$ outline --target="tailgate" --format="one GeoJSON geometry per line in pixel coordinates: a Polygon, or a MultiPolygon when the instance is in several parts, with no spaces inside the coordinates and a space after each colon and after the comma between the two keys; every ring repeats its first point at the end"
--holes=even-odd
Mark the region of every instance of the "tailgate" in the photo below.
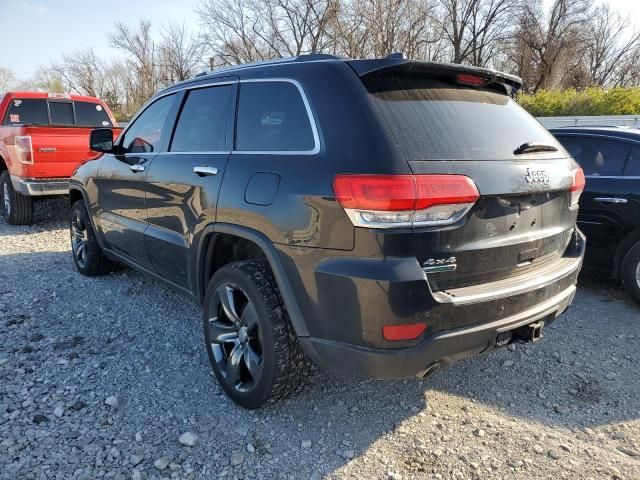
{"type": "Polygon", "coordinates": [[[33,153],[33,178],[61,178],[70,177],[78,165],[98,155],[89,149],[89,136],[92,129],[83,127],[32,126],[28,128],[32,143],[33,153]]]}
{"type": "MultiPolygon", "coordinates": [[[[446,173],[464,174],[474,179],[481,196],[461,224],[436,230],[416,229],[416,255],[421,265],[426,269],[432,290],[437,291],[480,284],[518,275],[524,275],[558,261],[562,256],[573,234],[577,210],[569,208],[572,161],[565,159],[543,162],[519,163],[499,161],[477,163],[469,162],[446,162],[446,173]],[[549,185],[531,184],[525,179],[533,171],[547,172],[549,185]],[[441,268],[436,268],[438,260],[456,258],[441,268]]],[[[443,173],[443,162],[409,162],[415,174],[443,173]]]]}

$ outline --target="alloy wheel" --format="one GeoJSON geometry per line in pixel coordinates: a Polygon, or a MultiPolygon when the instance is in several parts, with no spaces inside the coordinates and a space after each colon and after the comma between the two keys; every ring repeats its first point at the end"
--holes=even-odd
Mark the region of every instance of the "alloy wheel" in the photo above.
{"type": "Polygon", "coordinates": [[[636,268],[636,281],[639,288],[640,286],[640,262],[639,262],[636,268]]]}
{"type": "Polygon", "coordinates": [[[224,283],[218,287],[212,300],[211,316],[208,321],[208,337],[213,355],[219,371],[225,382],[231,387],[240,392],[249,392],[256,387],[262,375],[263,355],[262,342],[257,313],[255,307],[245,292],[239,287],[231,283],[224,283]]]}
{"type": "Polygon", "coordinates": [[[72,219],[71,226],[72,248],[73,254],[80,267],[84,267],[87,263],[88,253],[87,249],[88,241],[88,235],[86,225],[79,211],[74,211],[72,219]]]}
{"type": "Polygon", "coordinates": [[[4,211],[6,216],[9,216],[11,208],[10,194],[8,184],[5,182],[3,186],[3,195],[4,211]]]}

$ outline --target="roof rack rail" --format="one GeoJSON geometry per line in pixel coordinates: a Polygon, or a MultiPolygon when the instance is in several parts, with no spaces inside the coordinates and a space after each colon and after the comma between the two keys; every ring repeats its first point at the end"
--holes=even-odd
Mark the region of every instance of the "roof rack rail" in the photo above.
{"type": "Polygon", "coordinates": [[[386,59],[404,59],[404,56],[402,52],[393,52],[384,57],[386,59]]]}
{"type": "Polygon", "coordinates": [[[295,57],[291,59],[292,61],[299,62],[313,61],[324,60],[337,60],[344,59],[344,57],[337,56],[332,54],[318,53],[313,53],[309,54],[302,54],[295,57]]]}

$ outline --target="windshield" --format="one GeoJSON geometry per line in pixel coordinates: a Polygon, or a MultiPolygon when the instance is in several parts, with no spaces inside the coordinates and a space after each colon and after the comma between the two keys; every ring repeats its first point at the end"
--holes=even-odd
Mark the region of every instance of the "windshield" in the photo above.
{"type": "Polygon", "coordinates": [[[465,87],[434,79],[388,76],[364,80],[375,109],[386,122],[407,160],[497,160],[518,158],[513,152],[521,145],[530,142],[554,146],[562,151],[557,141],[530,115],[508,96],[491,89],[465,87]]]}

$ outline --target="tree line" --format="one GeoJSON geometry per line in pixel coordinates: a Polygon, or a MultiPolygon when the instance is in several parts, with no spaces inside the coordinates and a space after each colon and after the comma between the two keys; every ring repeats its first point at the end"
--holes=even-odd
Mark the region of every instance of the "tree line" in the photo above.
{"type": "MultiPolygon", "coordinates": [[[[327,53],[353,58],[374,58],[401,51],[407,58],[462,63],[505,71],[522,77],[526,94],[555,89],[584,89],[590,87],[627,87],[640,85],[640,31],[606,3],[596,3],[592,0],[556,0],[545,8],[542,0],[202,0],[195,9],[200,22],[197,27],[172,21],[155,28],[145,19],[132,26],[117,22],[109,36],[109,44],[123,54],[113,59],[99,58],[91,48],[65,53],[60,60],[39,68],[32,80],[23,83],[23,87],[86,94],[103,98],[121,120],[128,118],[158,89],[192,77],[201,71],[223,66],[312,53],[327,53]]],[[[0,92],[17,83],[10,70],[0,68],[0,92]]]]}

